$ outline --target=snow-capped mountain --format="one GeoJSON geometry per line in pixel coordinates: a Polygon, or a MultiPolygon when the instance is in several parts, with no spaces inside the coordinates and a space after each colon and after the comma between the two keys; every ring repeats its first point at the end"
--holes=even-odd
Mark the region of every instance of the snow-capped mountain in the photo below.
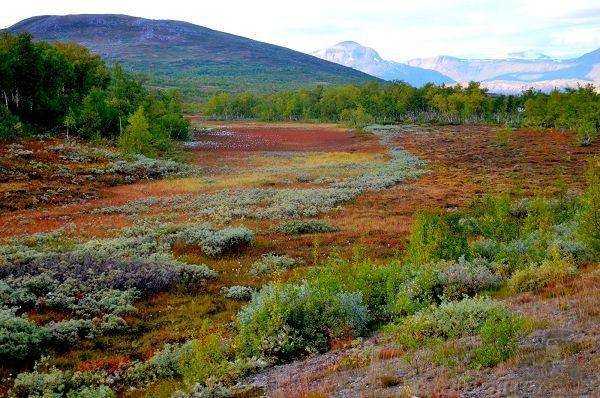
{"type": "Polygon", "coordinates": [[[538,52],[530,50],[525,50],[527,51],[511,52],[507,54],[506,58],[510,59],[531,60],[551,60],[552,58],[545,54],[538,52]]]}
{"type": "Polygon", "coordinates": [[[415,86],[421,86],[430,82],[438,84],[453,83],[452,79],[442,73],[427,69],[411,66],[397,62],[385,60],[373,49],[352,41],[344,41],[331,47],[314,52],[313,55],[323,59],[356,69],[374,76],[387,80],[400,80],[415,86]]]}
{"type": "Polygon", "coordinates": [[[600,49],[594,51],[577,58],[562,60],[552,59],[542,54],[526,52],[511,54],[509,58],[503,59],[467,59],[448,56],[414,59],[407,62],[411,66],[435,70],[459,82],[479,81],[492,91],[501,92],[516,92],[532,87],[544,91],[548,91],[555,88],[574,87],[578,85],[595,84],[600,84],[600,49]]]}

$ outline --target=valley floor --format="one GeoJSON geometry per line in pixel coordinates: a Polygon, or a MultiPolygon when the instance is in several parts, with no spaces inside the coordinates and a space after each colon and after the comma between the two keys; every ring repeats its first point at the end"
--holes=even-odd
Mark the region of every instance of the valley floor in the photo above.
{"type": "MultiPolygon", "coordinates": [[[[584,188],[583,174],[588,156],[600,153],[600,140],[587,147],[576,146],[568,133],[519,130],[504,138],[495,127],[484,126],[400,127],[393,134],[381,135],[350,131],[333,125],[238,123],[214,123],[188,143],[188,156],[199,172],[183,178],[123,180],[118,173],[96,178],[89,170],[97,166],[94,159],[60,158],[46,146],[35,140],[0,147],[4,175],[0,182],[0,240],[59,230],[79,241],[117,237],[123,228],[148,224],[210,222],[218,227],[243,225],[256,232],[255,244],[245,252],[219,259],[209,258],[193,248],[176,246],[174,256],[194,264],[205,264],[220,274],[217,279],[208,283],[205,293],[163,292],[137,304],[138,310],[127,322],[136,326],[130,335],[105,338],[100,345],[86,342],[56,356],[54,364],[74,368],[85,362],[119,357],[125,361],[146,359],[166,343],[184,341],[205,332],[207,319],[211,330],[227,335],[242,303],[222,297],[221,288],[236,285],[260,286],[271,281],[283,281],[301,277],[307,269],[335,252],[345,255],[361,249],[377,262],[392,258],[404,248],[415,213],[423,209],[464,207],[479,195],[504,193],[551,196],[565,188],[579,194],[584,188]],[[313,194],[369,173],[376,174],[389,162],[392,149],[399,148],[426,161],[426,168],[384,189],[368,190],[346,202],[308,203],[294,192],[302,189],[313,194]],[[337,228],[335,232],[291,236],[276,229],[288,215],[292,218],[317,218],[337,228]],[[275,253],[301,260],[302,266],[272,275],[252,275],[247,271],[266,253],[275,253]],[[77,178],[60,179],[46,171],[58,161],[77,178]],[[276,200],[293,202],[295,209],[276,200]]],[[[520,356],[489,370],[466,369],[460,364],[434,364],[430,348],[410,354],[396,350],[381,336],[298,362],[273,368],[246,380],[276,397],[343,396],[600,396],[599,334],[600,276],[597,265],[590,264],[578,277],[536,293],[503,298],[510,307],[539,321],[543,326],[522,340],[520,356]]],[[[122,392],[126,396],[163,395],[170,385],[158,383],[144,391],[122,392]]],[[[29,314],[41,323],[53,317],[53,313],[29,314]]]]}

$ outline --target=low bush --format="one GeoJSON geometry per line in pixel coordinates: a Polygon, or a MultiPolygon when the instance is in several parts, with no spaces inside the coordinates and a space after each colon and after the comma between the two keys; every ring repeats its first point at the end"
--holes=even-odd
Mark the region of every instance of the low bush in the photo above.
{"type": "Polygon", "coordinates": [[[481,344],[475,351],[475,356],[473,364],[477,366],[488,367],[493,366],[510,358],[516,353],[518,346],[518,338],[522,333],[524,329],[524,323],[523,319],[516,317],[503,317],[497,318],[493,317],[486,320],[479,329],[479,335],[481,339],[481,344]]]}
{"type": "Polygon", "coordinates": [[[206,386],[205,384],[201,383],[197,383],[190,389],[189,393],[178,391],[172,395],[172,398],[230,398],[234,395],[231,390],[225,387],[219,383],[215,385],[206,386]]]}
{"type": "Polygon", "coordinates": [[[445,340],[462,337],[478,333],[483,325],[489,320],[493,322],[502,319],[509,319],[514,316],[501,304],[486,298],[466,298],[460,301],[443,303],[438,306],[430,307],[404,319],[394,331],[403,347],[416,348],[425,344],[429,341],[437,339],[445,340]]]}
{"type": "Polygon", "coordinates": [[[252,244],[254,239],[254,235],[252,231],[244,227],[230,227],[217,231],[205,241],[202,244],[203,251],[208,255],[214,257],[240,252],[252,244]]]}
{"type": "Polygon", "coordinates": [[[501,280],[498,276],[493,273],[493,265],[483,259],[478,258],[468,261],[462,257],[456,262],[442,262],[443,265],[437,264],[441,269],[440,281],[443,286],[443,296],[444,300],[459,300],[466,296],[473,296],[480,292],[488,290],[494,290],[500,286],[501,280]]]}
{"type": "Polygon", "coordinates": [[[196,168],[188,164],[166,159],[153,159],[140,154],[127,159],[120,159],[110,163],[106,168],[96,170],[96,174],[114,174],[121,175],[123,179],[131,181],[142,179],[158,179],[170,177],[183,177],[193,175],[199,172],[196,168]]]}
{"type": "Polygon", "coordinates": [[[278,226],[276,230],[279,232],[291,235],[297,235],[319,233],[325,233],[334,232],[339,230],[324,221],[318,220],[310,220],[306,221],[296,220],[287,222],[278,226]]]}
{"type": "Polygon", "coordinates": [[[211,334],[200,339],[192,341],[189,349],[185,353],[181,363],[181,374],[185,385],[191,386],[195,383],[199,382],[205,385],[215,383],[232,376],[233,366],[229,359],[229,350],[227,346],[218,335],[211,334]]]}
{"type": "Polygon", "coordinates": [[[134,363],[127,373],[125,377],[128,382],[136,384],[146,384],[159,379],[169,379],[182,377],[181,367],[185,358],[189,356],[193,348],[192,340],[182,344],[165,344],[162,350],[157,352],[147,361],[134,363]]]}
{"type": "Polygon", "coordinates": [[[39,372],[36,368],[34,371],[21,373],[16,377],[9,396],[17,398],[35,398],[56,397],[79,398],[113,398],[117,395],[106,385],[107,381],[106,375],[102,373],[86,372],[74,372],[52,369],[47,372],[39,372]]]}
{"type": "Polygon", "coordinates": [[[202,224],[200,225],[187,227],[176,233],[173,237],[173,241],[178,241],[191,246],[199,246],[206,255],[212,257],[217,257],[240,252],[252,244],[254,237],[254,233],[250,230],[244,227],[230,227],[219,230],[215,230],[208,224],[202,224]]]}
{"type": "Polygon", "coordinates": [[[461,215],[456,213],[443,214],[427,212],[417,214],[412,228],[408,246],[406,252],[407,260],[414,264],[421,264],[439,260],[457,260],[462,257],[470,258],[471,254],[468,243],[466,234],[460,222],[461,215]]]}
{"type": "Polygon", "coordinates": [[[234,285],[236,286],[224,287],[221,290],[223,296],[229,299],[241,301],[247,301],[251,299],[255,289],[249,286],[244,286],[234,285]]]}
{"type": "Polygon", "coordinates": [[[0,141],[7,140],[16,139],[22,136],[24,132],[24,127],[19,118],[15,116],[8,110],[6,106],[0,104],[0,141]]]}
{"type": "Polygon", "coordinates": [[[237,320],[239,332],[239,343],[241,352],[247,356],[262,356],[282,361],[311,353],[326,351],[333,340],[361,335],[367,330],[368,318],[368,311],[362,300],[361,293],[334,292],[321,290],[304,283],[300,284],[268,285],[252,297],[252,301],[238,313],[237,320]]]}
{"type": "Polygon", "coordinates": [[[398,313],[397,300],[400,293],[406,291],[415,275],[421,271],[417,267],[405,266],[399,263],[395,262],[385,266],[378,265],[367,259],[356,256],[349,260],[333,257],[321,267],[311,270],[308,275],[308,282],[323,291],[360,293],[369,313],[371,321],[377,324],[388,321],[398,313]]]}
{"type": "Polygon", "coordinates": [[[82,319],[71,319],[58,322],[52,321],[46,326],[49,332],[51,342],[56,346],[62,348],[67,348],[76,345],[84,337],[92,333],[93,325],[91,321],[82,319]]]}
{"type": "Polygon", "coordinates": [[[562,258],[557,253],[553,257],[544,261],[540,264],[533,264],[526,268],[516,271],[508,281],[508,287],[512,292],[538,291],[553,283],[562,281],[575,274],[577,270],[572,260],[566,258],[562,258]]]}
{"type": "Polygon", "coordinates": [[[285,255],[280,255],[273,253],[267,253],[262,256],[260,260],[256,261],[252,266],[250,273],[256,276],[266,275],[283,271],[290,269],[299,265],[301,261],[290,257],[285,255]]]}
{"type": "Polygon", "coordinates": [[[583,196],[583,210],[579,219],[580,223],[579,233],[582,239],[592,251],[596,257],[600,257],[600,158],[598,156],[590,159],[586,174],[586,178],[588,186],[583,196]]]}
{"type": "Polygon", "coordinates": [[[44,349],[44,345],[49,337],[47,329],[39,326],[29,320],[24,316],[17,316],[14,310],[0,308],[0,359],[3,363],[8,362],[21,361],[36,358],[44,349]]]}

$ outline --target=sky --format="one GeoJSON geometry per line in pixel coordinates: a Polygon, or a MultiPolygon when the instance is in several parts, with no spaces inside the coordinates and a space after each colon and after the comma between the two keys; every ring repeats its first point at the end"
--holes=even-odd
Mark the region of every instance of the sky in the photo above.
{"type": "Polygon", "coordinates": [[[415,1],[401,0],[303,0],[299,1],[269,0],[166,0],[157,1],[147,0],[0,0],[0,29],[32,16],[49,14],[98,13],[117,13],[149,18],[182,20],[215,29],[287,47],[309,53],[345,40],[353,40],[377,50],[384,58],[399,61],[420,57],[443,55],[476,58],[500,58],[511,52],[534,51],[561,58],[576,56],[600,48],[600,0],[448,0],[444,1],[422,0],[415,1]]]}

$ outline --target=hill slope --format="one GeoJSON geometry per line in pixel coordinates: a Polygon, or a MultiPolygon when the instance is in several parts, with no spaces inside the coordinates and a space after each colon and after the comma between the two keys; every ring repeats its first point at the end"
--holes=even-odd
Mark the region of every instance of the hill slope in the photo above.
{"type": "Polygon", "coordinates": [[[180,87],[190,94],[200,95],[204,92],[223,89],[236,91],[250,89],[265,91],[307,85],[363,82],[375,78],[361,72],[299,52],[282,47],[257,41],[184,22],[165,20],[152,20],[122,15],[68,15],[64,16],[38,16],[24,20],[7,29],[13,33],[30,32],[35,39],[51,41],[73,41],[86,46],[110,62],[119,62],[131,70],[151,74],[151,84],[180,87]]]}
{"type": "Polygon", "coordinates": [[[385,80],[401,80],[415,86],[421,86],[430,82],[438,84],[449,83],[453,83],[454,80],[436,71],[415,67],[400,63],[382,59],[380,55],[373,49],[351,41],[346,41],[336,44],[337,45],[312,53],[317,57],[356,69],[385,80]]]}

